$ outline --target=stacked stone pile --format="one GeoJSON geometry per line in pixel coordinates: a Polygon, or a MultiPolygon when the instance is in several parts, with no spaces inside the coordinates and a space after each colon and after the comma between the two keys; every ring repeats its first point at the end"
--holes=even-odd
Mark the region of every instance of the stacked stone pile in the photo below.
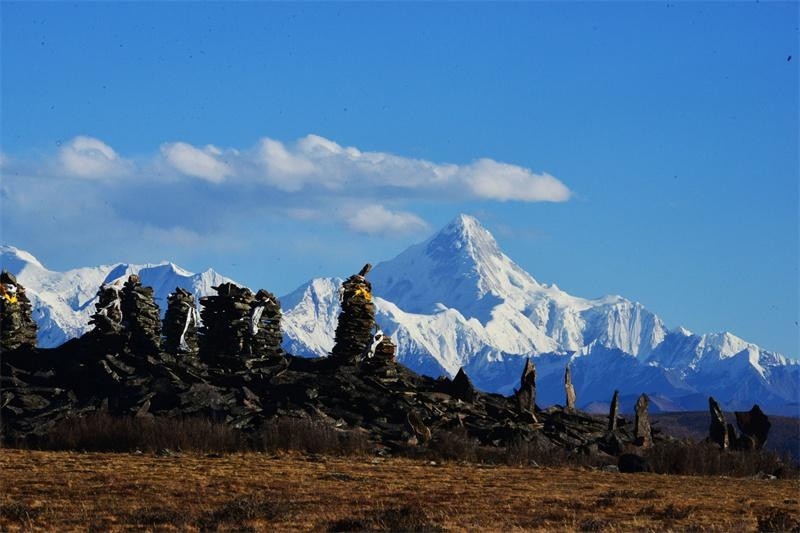
{"type": "Polygon", "coordinates": [[[26,295],[24,287],[18,283],[16,279],[11,273],[4,271],[0,274],[0,351],[4,352],[16,349],[25,345],[35,347],[37,339],[37,329],[36,324],[32,317],[32,307],[26,295]]]}
{"type": "Polygon", "coordinates": [[[138,275],[132,274],[124,284],[121,296],[122,323],[128,334],[131,349],[137,353],[158,353],[160,344],[161,328],[160,311],[154,299],[154,292],[152,287],[143,287],[138,275]]]}
{"type": "Polygon", "coordinates": [[[94,326],[94,331],[101,334],[112,334],[119,333],[122,329],[121,285],[117,284],[105,284],[99,289],[97,295],[98,300],[95,305],[96,311],[88,322],[94,326]]]}
{"type": "Polygon", "coordinates": [[[250,328],[245,352],[251,355],[270,359],[283,357],[281,322],[282,316],[280,303],[276,296],[268,291],[261,289],[256,294],[251,303],[250,316],[250,328]]]}
{"type": "Polygon", "coordinates": [[[525,412],[534,413],[535,409],[536,387],[535,381],[536,377],[536,372],[534,364],[531,358],[527,358],[520,380],[520,387],[516,392],[517,403],[520,411],[525,412]]]}
{"type": "Polygon", "coordinates": [[[335,344],[331,354],[332,358],[343,364],[357,364],[368,351],[373,339],[373,331],[375,327],[375,308],[372,299],[372,287],[365,277],[371,268],[371,264],[366,264],[359,273],[349,277],[342,285],[340,298],[342,311],[339,316],[337,328],[335,334],[335,344]]]}
{"type": "Polygon", "coordinates": [[[204,297],[200,301],[202,306],[201,317],[203,324],[200,341],[200,353],[202,358],[210,362],[216,362],[220,356],[239,356],[245,352],[245,347],[249,340],[251,328],[251,304],[253,300],[253,294],[249,289],[240,287],[232,283],[223,283],[218,286],[212,287],[218,294],[204,297]]]}
{"type": "Polygon", "coordinates": [[[168,304],[163,325],[164,340],[163,345],[164,350],[173,355],[197,354],[198,348],[197,327],[198,317],[194,297],[192,293],[180,287],[176,287],[175,291],[168,296],[168,304]]]}

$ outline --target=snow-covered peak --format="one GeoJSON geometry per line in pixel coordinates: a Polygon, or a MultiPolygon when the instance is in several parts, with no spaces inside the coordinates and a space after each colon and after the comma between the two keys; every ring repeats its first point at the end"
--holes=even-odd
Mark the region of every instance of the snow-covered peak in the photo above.
{"type": "Polygon", "coordinates": [[[2,268],[11,272],[21,270],[26,267],[31,266],[38,269],[46,270],[44,266],[40,263],[38,259],[28,252],[9,245],[0,245],[0,261],[2,264],[2,268]]]}
{"type": "Polygon", "coordinates": [[[493,236],[472,216],[460,215],[427,241],[411,247],[392,260],[378,264],[370,275],[376,295],[393,302],[406,311],[414,313],[433,313],[440,304],[459,310],[465,317],[474,317],[484,322],[490,319],[491,310],[502,301],[516,301],[522,308],[530,293],[542,287],[531,276],[503,254],[493,236]]]}

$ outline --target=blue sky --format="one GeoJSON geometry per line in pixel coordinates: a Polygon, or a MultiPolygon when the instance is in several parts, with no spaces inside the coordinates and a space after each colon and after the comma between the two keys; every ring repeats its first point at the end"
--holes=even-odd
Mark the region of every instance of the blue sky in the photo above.
{"type": "Polygon", "coordinates": [[[613,292],[641,302],[672,326],[683,325],[697,332],[729,330],[751,341],[794,357],[798,356],[798,3],[526,3],[522,4],[26,3],[2,2],[1,70],[2,242],[28,250],[53,270],[116,261],[142,262],[169,259],[197,272],[210,266],[249,285],[286,293],[313,276],[350,274],[366,262],[390,258],[463,212],[476,215],[496,236],[503,250],[539,280],[587,298],[613,292]]]}

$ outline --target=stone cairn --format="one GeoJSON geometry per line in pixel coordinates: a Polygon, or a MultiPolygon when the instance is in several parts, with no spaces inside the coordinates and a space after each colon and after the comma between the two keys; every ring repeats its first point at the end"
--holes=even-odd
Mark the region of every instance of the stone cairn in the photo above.
{"type": "Polygon", "coordinates": [[[165,351],[173,355],[192,355],[198,352],[198,338],[197,334],[198,314],[195,305],[194,294],[180,287],[176,287],[175,291],[168,296],[168,304],[163,324],[163,347],[165,351]]]}
{"type": "Polygon", "coordinates": [[[521,412],[527,412],[533,414],[535,411],[536,389],[536,370],[532,358],[527,358],[520,380],[520,387],[516,392],[516,396],[518,407],[521,412]]]}
{"type": "Polygon", "coordinates": [[[239,356],[245,352],[245,346],[250,336],[251,326],[251,303],[253,299],[253,294],[249,289],[240,287],[232,283],[224,283],[212,287],[218,294],[200,298],[202,307],[201,314],[203,325],[201,329],[200,346],[200,356],[209,362],[215,362],[221,356],[239,356]]]}
{"type": "Polygon", "coordinates": [[[619,391],[615,389],[611,402],[609,412],[608,431],[613,431],[617,430],[619,409],[619,391]]]}
{"type": "Polygon", "coordinates": [[[373,331],[375,327],[374,313],[375,309],[372,300],[372,287],[365,277],[371,269],[371,264],[367,263],[359,273],[349,277],[343,284],[340,292],[341,312],[338,318],[338,323],[335,334],[335,344],[331,353],[331,358],[342,364],[358,364],[363,357],[368,352],[373,340],[373,331]]]}
{"type": "Polygon", "coordinates": [[[94,331],[101,334],[113,334],[120,333],[123,327],[122,325],[121,284],[116,283],[102,285],[98,291],[95,306],[96,311],[90,319],[89,323],[94,326],[94,331]]]}
{"type": "Polygon", "coordinates": [[[729,427],[726,423],[724,415],[718,403],[713,397],[709,397],[709,407],[711,418],[709,430],[709,441],[718,445],[721,450],[727,450],[735,439],[735,435],[729,434],[729,427]]]}
{"type": "Polygon", "coordinates": [[[649,404],[649,399],[647,395],[643,393],[638,399],[635,405],[635,434],[636,444],[646,449],[652,445],[652,435],[648,412],[649,404]]]}
{"type": "Polygon", "coordinates": [[[573,385],[571,379],[571,372],[568,364],[565,371],[565,382],[566,404],[566,409],[569,411],[574,411],[575,409],[576,397],[573,385]]]}
{"type": "Polygon", "coordinates": [[[25,345],[35,347],[37,340],[37,327],[35,322],[32,318],[32,307],[26,295],[24,287],[18,283],[15,277],[7,271],[3,271],[0,275],[0,352],[10,351],[25,345]]]}
{"type": "Polygon", "coordinates": [[[249,330],[245,347],[245,353],[258,357],[275,358],[283,357],[281,322],[282,316],[280,303],[276,296],[268,291],[261,289],[256,294],[251,303],[249,318],[249,330]]]}
{"type": "Polygon", "coordinates": [[[143,287],[138,275],[132,274],[124,284],[121,293],[122,325],[127,330],[130,348],[137,353],[157,352],[160,346],[161,326],[160,311],[154,299],[154,292],[152,287],[143,287]]]}
{"type": "Polygon", "coordinates": [[[450,385],[450,390],[452,396],[466,402],[471,403],[475,401],[477,393],[471,380],[466,373],[463,368],[460,368],[450,385]]]}
{"type": "Polygon", "coordinates": [[[225,357],[244,357],[248,359],[261,359],[277,357],[283,358],[281,324],[282,315],[279,301],[273,294],[265,290],[259,290],[255,295],[247,288],[239,287],[232,283],[223,283],[213,288],[218,294],[204,297],[200,301],[202,306],[201,315],[203,325],[200,338],[200,356],[212,364],[225,357]]]}

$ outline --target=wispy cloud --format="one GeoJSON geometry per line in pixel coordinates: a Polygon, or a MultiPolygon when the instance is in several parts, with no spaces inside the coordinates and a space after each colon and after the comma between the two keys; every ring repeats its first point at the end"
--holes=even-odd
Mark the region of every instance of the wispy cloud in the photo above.
{"type": "Polygon", "coordinates": [[[413,233],[428,229],[427,223],[419,217],[412,213],[399,211],[391,211],[380,205],[372,205],[354,211],[351,215],[346,217],[346,223],[352,230],[370,235],[383,234],[402,234],[413,233]]]}
{"type": "Polygon", "coordinates": [[[183,174],[189,176],[197,177],[217,184],[234,173],[231,168],[223,162],[217,159],[223,152],[212,145],[208,145],[203,149],[199,149],[185,142],[164,143],[161,147],[161,152],[168,164],[183,174]]]}
{"type": "Polygon", "coordinates": [[[82,178],[101,179],[115,177],[131,169],[130,162],[121,158],[110,146],[98,139],[86,136],[76,136],[59,150],[58,159],[64,171],[69,175],[82,178]]]}
{"type": "Polygon", "coordinates": [[[230,240],[232,235],[269,230],[262,221],[277,220],[313,227],[336,225],[345,230],[374,236],[401,236],[425,232],[430,228],[416,210],[419,202],[453,203],[463,201],[563,202],[570,197],[570,190],[555,177],[520,166],[484,158],[463,164],[442,163],[344,146],[318,135],[309,135],[290,143],[264,137],[250,147],[239,148],[196,145],[176,140],[163,143],[155,153],[124,156],[104,140],[79,135],[51,154],[29,160],[6,153],[1,156],[3,219],[9,235],[37,235],[40,240],[51,239],[55,231],[61,239],[101,241],[111,236],[144,239],[187,247],[217,245],[208,239],[230,240]]]}

